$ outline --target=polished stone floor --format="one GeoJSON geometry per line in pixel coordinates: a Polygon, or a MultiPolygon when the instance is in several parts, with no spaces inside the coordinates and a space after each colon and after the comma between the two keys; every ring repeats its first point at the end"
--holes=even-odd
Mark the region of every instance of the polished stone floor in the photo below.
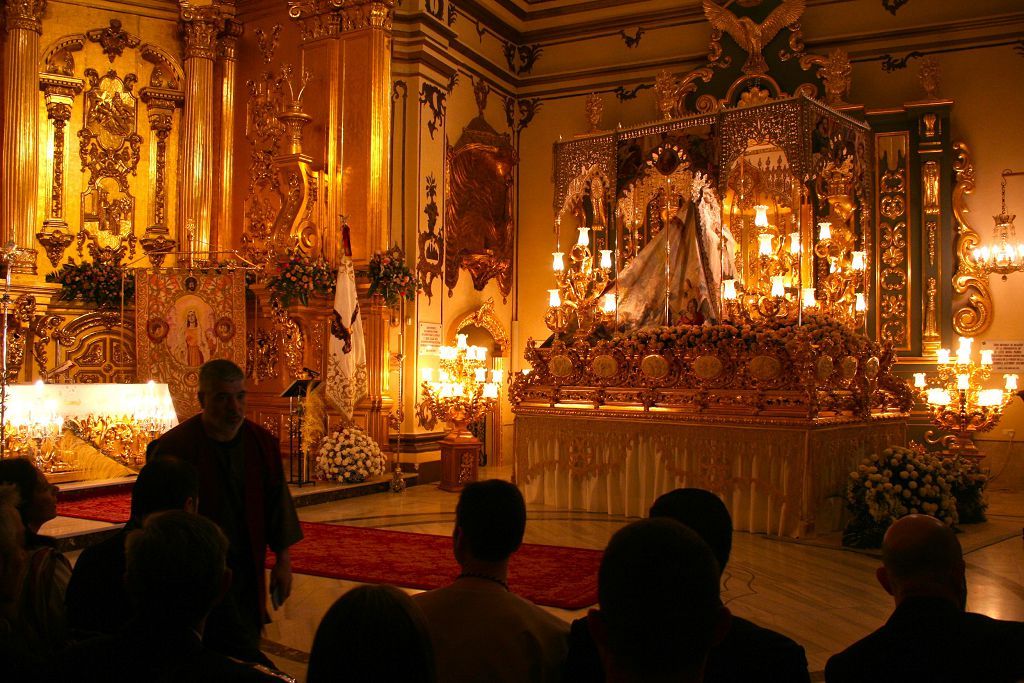
{"type": "MultiPolygon", "coordinates": [[[[892,610],[891,600],[874,581],[878,558],[862,553],[774,540],[761,535],[735,533],[731,560],[723,580],[723,598],[735,613],[788,635],[806,648],[810,669],[818,680],[828,657],[878,627],[892,610]]],[[[404,494],[385,493],[300,509],[302,520],[438,534],[451,533],[456,496],[427,485],[408,489],[404,494]]],[[[1019,530],[1011,538],[968,553],[969,609],[999,618],[1024,621],[1024,544],[1019,530]]],[[[299,575],[293,595],[265,632],[269,651],[292,674],[302,674],[302,653],[308,652],[319,619],[334,600],[355,583],[299,575]]],[[[528,507],[527,542],[602,549],[613,532],[629,521],[625,518],[532,505],[528,507]]],[[[995,490],[992,495],[1001,514],[992,519],[1013,529],[1024,524],[1024,509],[1014,494],[1007,497],[995,490]]],[[[549,610],[563,619],[572,620],[586,611],[549,610]]],[[[490,471],[482,476],[508,476],[508,470],[490,471]]]]}
{"type": "MultiPolygon", "coordinates": [[[[805,647],[813,679],[820,681],[826,658],[878,627],[892,610],[891,601],[874,580],[877,557],[847,550],[775,540],[761,535],[735,533],[731,560],[723,578],[723,598],[735,613],[788,635],[805,647]]],[[[1024,453],[1010,453],[990,461],[994,476],[990,489],[992,522],[1009,529],[1013,537],[970,552],[967,557],[970,610],[1000,618],[1024,621],[1024,542],[1020,532],[1024,519],[1024,453]]],[[[451,532],[457,495],[441,492],[434,485],[414,486],[401,494],[381,493],[299,509],[302,520],[447,535],[451,532]]],[[[323,614],[337,598],[357,583],[297,574],[292,598],[277,612],[265,635],[265,649],[282,669],[302,680],[314,632],[323,614]]],[[[559,510],[533,504],[528,507],[527,542],[600,549],[628,519],[600,514],[559,510]]],[[[47,531],[105,525],[60,518],[47,531]]],[[[482,477],[509,478],[511,470],[493,468],[482,471],[482,477]]],[[[586,612],[549,609],[560,618],[571,620],[586,612]]]]}

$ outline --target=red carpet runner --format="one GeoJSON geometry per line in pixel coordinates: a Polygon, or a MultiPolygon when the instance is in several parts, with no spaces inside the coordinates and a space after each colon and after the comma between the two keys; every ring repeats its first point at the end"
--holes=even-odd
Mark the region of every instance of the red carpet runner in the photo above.
{"type": "MultiPolygon", "coordinates": [[[[305,539],[293,547],[291,553],[293,570],[297,573],[369,583],[392,583],[413,588],[430,589],[448,584],[458,573],[458,567],[453,557],[450,537],[318,523],[302,523],[305,539]]],[[[579,609],[597,602],[596,579],[602,552],[593,550],[530,544],[524,544],[513,557],[510,566],[510,589],[534,603],[568,609],[579,609]]],[[[58,503],[58,515],[118,523],[128,520],[130,509],[130,493],[116,493],[58,503]]]]}

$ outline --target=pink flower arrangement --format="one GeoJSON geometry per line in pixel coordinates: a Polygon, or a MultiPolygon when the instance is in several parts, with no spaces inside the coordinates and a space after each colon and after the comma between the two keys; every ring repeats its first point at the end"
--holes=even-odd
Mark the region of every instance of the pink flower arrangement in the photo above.
{"type": "Polygon", "coordinates": [[[268,281],[268,287],[274,300],[286,307],[296,300],[307,306],[310,294],[317,294],[328,297],[333,297],[336,284],[337,272],[324,259],[311,260],[298,253],[293,253],[286,264],[280,269],[279,273],[268,281]]]}
{"type": "Polygon", "coordinates": [[[409,270],[404,261],[404,254],[400,247],[396,245],[383,252],[378,252],[374,254],[369,263],[368,270],[360,274],[367,275],[370,281],[369,295],[380,294],[389,307],[396,307],[402,299],[410,301],[414,300],[417,292],[421,290],[421,284],[416,275],[409,270]]]}
{"type": "Polygon", "coordinates": [[[134,298],[135,283],[134,274],[119,265],[104,263],[86,263],[76,264],[72,258],[68,263],[64,264],[60,270],[52,272],[46,276],[46,281],[59,283],[61,287],[57,297],[62,300],[79,300],[89,303],[93,303],[101,307],[115,307],[120,304],[122,296],[122,276],[124,276],[123,293],[124,299],[129,302],[134,298]]]}

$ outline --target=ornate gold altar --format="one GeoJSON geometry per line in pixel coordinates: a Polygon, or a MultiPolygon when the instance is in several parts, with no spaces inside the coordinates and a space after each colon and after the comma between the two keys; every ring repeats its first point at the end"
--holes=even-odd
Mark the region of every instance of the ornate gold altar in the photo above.
{"type": "Polygon", "coordinates": [[[906,418],[914,397],[907,384],[892,374],[894,357],[863,336],[828,318],[809,318],[801,324],[730,324],[646,329],[604,341],[555,342],[547,349],[529,343],[526,356],[534,371],[516,376],[509,394],[516,411],[516,478],[530,502],[643,517],[656,496],[679,486],[703,487],[721,495],[733,513],[735,529],[799,538],[823,529],[819,519],[825,513],[825,529],[837,525],[842,487],[852,466],[867,453],[906,440],[906,418]]]}
{"type": "Polygon", "coordinates": [[[587,134],[555,145],[553,277],[546,323],[554,335],[543,343],[528,341],[526,359],[533,368],[515,376],[509,392],[516,416],[516,477],[529,502],[624,515],[644,515],[657,495],[680,486],[696,486],[717,492],[729,506],[737,529],[796,538],[839,527],[846,476],[862,457],[886,446],[905,443],[914,393],[895,373],[896,350],[920,350],[921,334],[910,334],[909,283],[898,271],[910,263],[906,222],[879,233],[875,211],[895,216],[897,200],[878,192],[903,190],[889,172],[887,185],[876,185],[875,135],[843,99],[849,90],[850,62],[840,49],[827,56],[806,54],[797,21],[803,8],[784,3],[758,27],[757,41],[740,32],[730,33],[737,45],[723,45],[723,31],[736,24],[733,10],[705,4],[713,29],[708,65],[679,76],[664,71],[653,85],[662,121],[602,134],[587,134]],[[562,231],[575,242],[566,265],[562,231]]]}

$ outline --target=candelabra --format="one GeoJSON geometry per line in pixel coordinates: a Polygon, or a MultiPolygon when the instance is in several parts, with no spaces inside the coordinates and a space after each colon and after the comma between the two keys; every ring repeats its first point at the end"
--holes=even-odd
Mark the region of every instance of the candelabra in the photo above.
{"type": "Polygon", "coordinates": [[[928,443],[941,445],[952,454],[978,458],[983,457],[973,440],[974,433],[991,430],[998,422],[1004,410],[1016,393],[1018,376],[1014,374],[1004,374],[1004,389],[984,387],[990,377],[993,363],[993,350],[981,350],[979,364],[971,359],[972,338],[960,337],[955,360],[948,349],[939,349],[937,366],[938,378],[929,382],[926,373],[914,373],[915,385],[920,397],[928,406],[931,422],[947,435],[939,435],[933,430],[926,433],[925,438],[928,443]]]}
{"type": "Polygon", "coordinates": [[[1001,210],[999,215],[994,216],[994,246],[982,246],[972,251],[973,258],[984,272],[1000,274],[1005,281],[1008,274],[1024,270],[1024,243],[1019,242],[1016,237],[1014,223],[1015,215],[1008,214],[1006,204],[1006,189],[1007,177],[1024,175],[1024,171],[1014,171],[1007,169],[1002,172],[1001,187],[1001,210]]]}
{"type": "Polygon", "coordinates": [[[560,251],[553,252],[553,269],[558,287],[549,291],[549,309],[545,317],[545,323],[552,332],[563,335],[574,321],[581,336],[589,336],[598,326],[613,321],[616,305],[615,293],[605,291],[611,279],[612,267],[612,249],[599,250],[600,259],[595,265],[590,245],[589,227],[579,227],[577,240],[569,253],[568,268],[564,259],[565,254],[560,251]]]}
{"type": "Polygon", "coordinates": [[[769,222],[767,205],[753,206],[755,212],[754,225],[757,231],[757,258],[752,262],[753,270],[742,284],[733,279],[724,279],[722,288],[723,316],[731,320],[743,319],[751,321],[793,317],[796,311],[796,300],[802,281],[800,269],[802,248],[800,234],[795,224],[789,232],[769,222]]]}
{"type": "Polygon", "coordinates": [[[842,222],[837,228],[829,221],[819,223],[818,239],[814,248],[815,255],[827,263],[828,273],[819,280],[818,287],[810,292],[803,292],[804,308],[814,308],[855,328],[864,326],[867,309],[867,302],[864,292],[867,267],[867,252],[854,250],[854,235],[842,222]]]}
{"type": "Polygon", "coordinates": [[[437,380],[433,378],[433,368],[423,368],[422,390],[427,407],[452,427],[441,444],[442,490],[458,491],[468,482],[476,479],[477,466],[482,444],[467,428],[469,424],[478,420],[490,410],[498,398],[503,371],[499,369],[487,370],[486,365],[486,348],[467,345],[467,334],[458,334],[456,347],[440,346],[440,363],[437,380]]]}
{"type": "Polygon", "coordinates": [[[31,458],[40,470],[47,474],[68,472],[73,469],[73,465],[62,458],[59,451],[59,440],[63,432],[64,418],[58,413],[55,401],[43,399],[42,394],[43,381],[36,382],[36,395],[35,400],[17,406],[8,411],[4,434],[4,452],[14,456],[31,458]]]}

